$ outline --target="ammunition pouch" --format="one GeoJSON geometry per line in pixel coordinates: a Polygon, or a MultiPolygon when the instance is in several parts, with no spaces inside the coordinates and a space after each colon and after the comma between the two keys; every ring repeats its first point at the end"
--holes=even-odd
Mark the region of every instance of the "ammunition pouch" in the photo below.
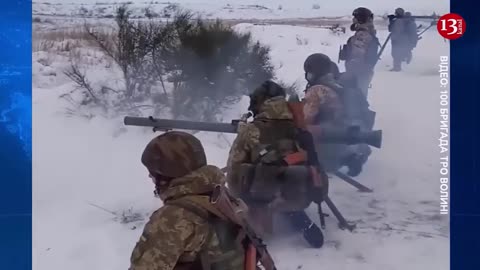
{"type": "Polygon", "coordinates": [[[241,185],[241,192],[240,197],[250,205],[265,205],[273,201],[279,190],[278,179],[284,166],[278,166],[259,164],[256,165],[252,164],[241,164],[239,176],[241,185]]]}

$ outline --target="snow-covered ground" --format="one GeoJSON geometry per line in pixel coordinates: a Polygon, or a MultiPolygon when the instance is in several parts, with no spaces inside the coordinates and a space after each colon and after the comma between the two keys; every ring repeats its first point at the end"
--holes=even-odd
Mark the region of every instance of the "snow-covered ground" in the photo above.
{"type": "MultiPolygon", "coordinates": [[[[385,130],[382,150],[375,150],[359,180],[374,189],[374,193],[363,195],[339,180],[332,179],[331,197],[348,220],[357,221],[358,229],[353,233],[339,230],[333,217],[327,218],[326,245],[320,250],[307,248],[300,236],[295,235],[272,241],[270,248],[279,269],[392,270],[449,269],[449,217],[439,215],[439,120],[439,81],[438,66],[441,55],[449,55],[449,45],[434,31],[427,31],[414,52],[414,61],[401,73],[387,72],[391,61],[389,45],[377,67],[370,95],[371,106],[377,113],[376,128],[385,130]]],[[[131,252],[150,213],[162,204],[152,195],[152,185],[140,161],[141,152],[148,141],[156,135],[141,128],[122,126],[122,116],[109,120],[99,117],[88,120],[79,116],[67,117],[65,110],[69,105],[60,95],[72,90],[72,84],[61,74],[68,65],[66,53],[38,51],[34,53],[33,123],[33,267],[37,270],[127,269],[131,252]],[[127,218],[135,217],[136,221],[122,222],[122,215],[127,218]]],[[[298,82],[303,86],[303,61],[309,54],[317,52],[326,53],[336,60],[339,46],[349,35],[338,36],[325,29],[291,26],[239,24],[235,27],[240,31],[252,31],[256,38],[272,47],[272,57],[277,69],[278,78],[288,83],[298,82]]],[[[205,146],[209,162],[220,167],[224,167],[232,136],[201,132],[196,134],[205,146]]],[[[97,79],[111,80],[116,74],[104,72],[112,65],[98,52],[90,52],[80,58],[90,66],[97,79]]],[[[389,1],[361,1],[376,7],[376,11],[390,11],[398,5],[389,1]]],[[[436,1],[413,1],[403,1],[402,6],[431,11],[426,2],[439,6],[436,1]]],[[[247,107],[243,102],[224,114],[225,120],[238,117],[247,107]]],[[[326,9],[340,9],[340,4],[320,1],[306,1],[305,7],[317,2],[326,9]]],[[[290,1],[263,1],[275,7],[281,2],[284,7],[297,7],[290,1]]],[[[313,207],[309,212],[312,219],[319,221],[313,207]]],[[[381,41],[385,40],[387,33],[380,30],[379,35],[381,41]]],[[[200,1],[184,1],[201,5],[200,1]]],[[[218,1],[219,5],[229,1],[218,1]]]]}
{"type": "Polygon", "coordinates": [[[265,0],[261,1],[249,0],[236,1],[232,0],[186,0],[152,1],[139,0],[129,1],[103,0],[85,0],[79,1],[57,0],[33,1],[33,15],[73,16],[83,16],[106,17],[112,14],[115,8],[127,2],[134,11],[134,15],[144,16],[146,8],[161,15],[165,7],[175,5],[196,11],[208,17],[230,19],[241,19],[260,18],[264,19],[283,18],[297,18],[331,16],[341,16],[350,15],[353,9],[360,6],[370,7],[375,14],[380,15],[393,12],[396,7],[400,6],[418,15],[430,15],[434,12],[442,14],[449,11],[448,1],[424,0],[420,1],[414,0],[373,0],[351,1],[307,0],[296,1],[286,0],[265,0]]]}

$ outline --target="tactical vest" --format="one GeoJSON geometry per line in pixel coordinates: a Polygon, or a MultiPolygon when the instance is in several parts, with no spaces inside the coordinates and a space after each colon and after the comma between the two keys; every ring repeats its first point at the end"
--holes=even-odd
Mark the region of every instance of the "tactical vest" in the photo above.
{"type": "MultiPolygon", "coordinates": [[[[381,46],[381,45],[378,38],[367,30],[365,29],[361,29],[357,31],[364,31],[368,32],[371,36],[372,40],[368,45],[364,60],[365,60],[365,64],[369,66],[367,67],[373,69],[378,61],[379,60],[378,53],[381,46]]],[[[354,37],[350,37],[346,45],[342,46],[339,52],[339,59],[343,61],[350,61],[352,57],[352,51],[351,53],[352,47],[350,40],[354,37]]]]}
{"type": "Polygon", "coordinates": [[[246,186],[244,190],[248,191],[246,196],[242,198],[251,205],[254,203],[261,205],[268,204],[276,198],[280,190],[283,176],[288,165],[285,161],[285,158],[301,151],[297,139],[298,131],[295,124],[292,120],[283,120],[255,119],[252,123],[260,131],[259,144],[252,150],[249,164],[252,165],[243,167],[247,172],[243,174],[245,178],[244,182],[246,186]]]}
{"type": "Polygon", "coordinates": [[[366,64],[369,65],[370,68],[373,69],[377,63],[379,59],[378,53],[381,46],[379,39],[374,35],[370,33],[370,34],[372,37],[372,39],[367,48],[366,57],[366,64]]]}
{"type": "Polygon", "coordinates": [[[209,225],[209,233],[199,253],[194,261],[182,261],[181,257],[174,269],[177,270],[222,270],[226,269],[237,270],[244,270],[245,251],[241,241],[245,236],[242,232],[242,228],[236,224],[227,220],[221,219],[215,209],[203,200],[207,196],[195,195],[183,197],[172,201],[168,201],[164,204],[180,207],[207,221],[209,225]],[[213,256],[207,252],[215,249],[220,250],[222,254],[213,256]],[[215,235],[219,241],[217,247],[212,240],[215,235]]]}
{"type": "Polygon", "coordinates": [[[297,143],[297,129],[295,123],[291,120],[280,120],[260,119],[256,119],[252,122],[258,130],[260,134],[258,147],[252,151],[251,160],[253,164],[274,164],[282,159],[287,155],[296,152],[300,150],[297,143]]]}

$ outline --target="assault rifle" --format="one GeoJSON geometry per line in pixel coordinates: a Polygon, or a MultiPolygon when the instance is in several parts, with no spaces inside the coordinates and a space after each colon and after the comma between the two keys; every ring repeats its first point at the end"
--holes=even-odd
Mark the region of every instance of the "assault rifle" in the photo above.
{"type": "MultiPolygon", "coordinates": [[[[135,126],[152,127],[154,132],[159,131],[169,131],[177,129],[184,130],[190,130],[227,133],[237,133],[240,122],[245,122],[248,117],[248,113],[238,120],[234,120],[228,123],[198,122],[194,121],[163,119],[148,117],[131,117],[127,116],[123,119],[125,125],[135,126]]],[[[342,128],[315,126],[308,126],[315,131],[315,138],[323,143],[348,144],[346,145],[359,144],[367,144],[377,148],[381,148],[382,140],[382,130],[367,131],[363,131],[358,127],[354,126],[346,128],[342,128]]]]}
{"type": "Polygon", "coordinates": [[[257,259],[261,263],[265,270],[277,270],[276,266],[263,241],[257,234],[253,228],[252,228],[247,220],[247,216],[246,212],[248,208],[243,201],[233,198],[223,186],[216,186],[211,196],[210,203],[231,221],[241,226],[248,238],[247,252],[245,260],[247,270],[253,270],[257,269],[257,259]]]}

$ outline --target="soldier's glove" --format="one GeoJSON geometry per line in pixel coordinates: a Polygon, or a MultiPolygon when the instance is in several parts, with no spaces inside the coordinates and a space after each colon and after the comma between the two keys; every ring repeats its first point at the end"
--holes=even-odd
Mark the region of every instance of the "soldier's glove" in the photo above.
{"type": "Polygon", "coordinates": [[[387,16],[390,21],[392,21],[395,17],[396,16],[392,14],[387,16]]]}

